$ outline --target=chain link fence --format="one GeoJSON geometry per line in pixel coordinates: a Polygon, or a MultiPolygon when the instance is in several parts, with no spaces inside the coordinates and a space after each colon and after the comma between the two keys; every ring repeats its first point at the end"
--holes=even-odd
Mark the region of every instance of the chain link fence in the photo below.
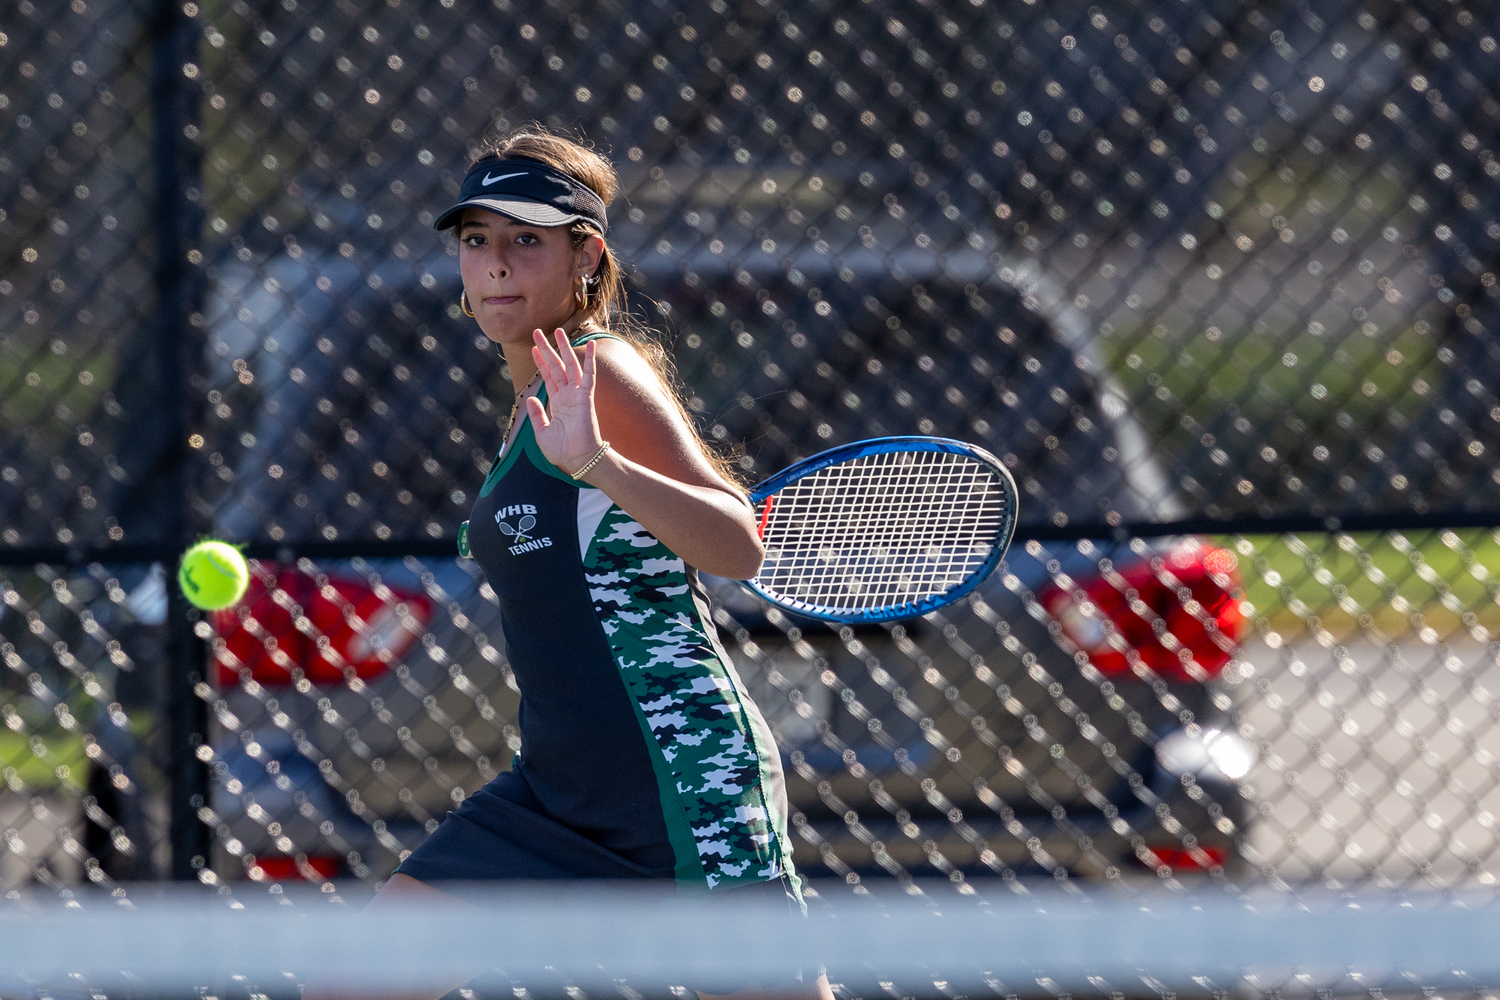
{"type": "Polygon", "coordinates": [[[534,120],[582,133],[609,152],[623,179],[609,238],[631,270],[631,306],[670,342],[694,415],[713,439],[736,444],[749,482],[832,443],[898,432],[963,437],[1001,456],[1023,488],[1019,537],[1002,569],[969,602],[897,627],[834,628],[780,616],[728,581],[715,584],[716,617],[739,670],[776,732],[788,771],[798,867],[862,890],[932,876],[1253,883],[1492,884],[1500,865],[1500,386],[1496,380],[1500,20],[1486,6],[1443,2],[1099,3],[712,0],[704,4],[424,0],[44,4],[23,0],[0,28],[0,657],[0,807],[6,887],[177,877],[207,882],[379,879],[520,747],[495,595],[451,541],[492,461],[513,395],[505,368],[459,308],[455,243],[430,229],[483,135],[534,120]],[[199,616],[167,581],[182,545],[207,531],[248,546],[255,580],[237,610],[199,616]]]}

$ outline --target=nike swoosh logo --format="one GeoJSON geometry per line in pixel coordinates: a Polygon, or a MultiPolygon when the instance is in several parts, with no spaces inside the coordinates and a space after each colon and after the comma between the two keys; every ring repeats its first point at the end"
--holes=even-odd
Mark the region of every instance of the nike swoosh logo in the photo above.
{"type": "Polygon", "coordinates": [[[500,181],[516,177],[526,176],[526,172],[517,172],[495,177],[491,177],[487,172],[482,181],[482,186],[488,186],[497,183],[500,181]]]}

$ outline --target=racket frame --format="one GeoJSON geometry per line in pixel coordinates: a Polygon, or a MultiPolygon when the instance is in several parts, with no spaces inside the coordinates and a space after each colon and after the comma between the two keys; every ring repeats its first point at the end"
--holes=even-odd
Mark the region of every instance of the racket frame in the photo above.
{"type": "Polygon", "coordinates": [[[934,452],[960,455],[990,466],[1001,480],[1008,499],[1000,532],[987,559],[954,588],[922,599],[888,607],[846,612],[834,612],[766,591],[754,579],[743,581],[744,585],[763,599],[801,616],[839,623],[874,623],[922,616],[958,601],[973,591],[995,570],[1008,548],[1016,528],[1018,493],[1013,477],[1001,462],[986,450],[961,440],[921,435],[903,435],[862,440],[834,447],[796,462],[753,487],[748,497],[758,513],[762,537],[776,493],[790,484],[822,469],[853,459],[894,452],[934,452]]]}

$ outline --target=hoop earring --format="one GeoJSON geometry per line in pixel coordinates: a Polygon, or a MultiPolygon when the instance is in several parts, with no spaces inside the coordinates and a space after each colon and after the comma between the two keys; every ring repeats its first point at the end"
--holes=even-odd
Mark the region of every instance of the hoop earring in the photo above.
{"type": "Polygon", "coordinates": [[[580,276],[580,287],[578,291],[573,294],[579,311],[586,311],[588,307],[589,296],[588,295],[588,281],[587,276],[580,276]]]}
{"type": "Polygon", "coordinates": [[[461,291],[460,300],[460,306],[463,313],[470,318],[474,318],[476,314],[473,312],[467,299],[466,289],[461,291]]]}

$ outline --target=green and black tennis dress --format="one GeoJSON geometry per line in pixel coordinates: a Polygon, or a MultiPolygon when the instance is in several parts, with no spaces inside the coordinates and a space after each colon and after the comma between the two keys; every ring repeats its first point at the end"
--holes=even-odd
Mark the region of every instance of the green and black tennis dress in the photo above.
{"type": "Polygon", "coordinates": [[[468,798],[398,869],[423,881],[552,878],[674,879],[679,885],[717,890],[775,881],[798,893],[786,830],[786,799],[779,756],[766,724],[717,638],[696,573],[600,490],[574,480],[545,459],[526,420],[512,442],[500,452],[471,512],[468,543],[499,599],[509,659],[521,693],[519,724],[523,746],[512,767],[468,798]]]}

